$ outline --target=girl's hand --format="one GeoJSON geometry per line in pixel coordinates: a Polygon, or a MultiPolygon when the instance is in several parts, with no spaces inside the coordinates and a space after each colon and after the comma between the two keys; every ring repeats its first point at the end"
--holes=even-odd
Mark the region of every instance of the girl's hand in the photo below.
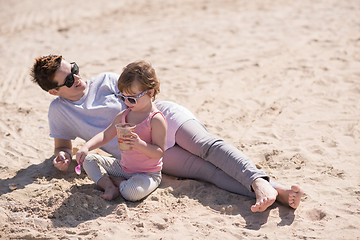
{"type": "Polygon", "coordinates": [[[89,149],[85,146],[84,146],[80,148],[76,154],[76,159],[77,163],[83,163],[85,158],[88,154],[89,149]]]}
{"type": "Polygon", "coordinates": [[[135,133],[132,133],[128,135],[123,138],[123,143],[125,143],[125,144],[130,146],[136,148],[141,145],[143,145],[146,143],[142,140],[141,140],[139,136],[135,133]]]}

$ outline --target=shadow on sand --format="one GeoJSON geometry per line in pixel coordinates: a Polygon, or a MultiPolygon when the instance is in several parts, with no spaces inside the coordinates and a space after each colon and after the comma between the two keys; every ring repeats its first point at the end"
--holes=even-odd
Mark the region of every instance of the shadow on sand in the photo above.
{"type": "MultiPolygon", "coordinates": [[[[47,200],[46,204],[42,206],[43,210],[48,211],[45,215],[51,219],[54,227],[75,227],[81,223],[111,214],[115,213],[117,218],[121,219],[127,217],[127,212],[128,208],[136,208],[150,197],[151,198],[152,194],[143,200],[136,202],[125,201],[121,196],[116,199],[111,201],[107,201],[101,198],[102,192],[97,186],[84,178],[88,178],[84,172],[79,177],[73,172],[61,172],[54,168],[52,162],[53,156],[36,165],[32,165],[25,169],[20,169],[13,178],[7,179],[0,179],[0,196],[11,191],[8,186],[15,183],[18,190],[22,189],[27,185],[34,183],[38,177],[44,178],[48,181],[58,179],[58,182],[65,181],[72,184],[70,188],[56,194],[47,200]],[[80,179],[81,184],[75,182],[75,178],[80,179]]],[[[164,191],[174,196],[174,207],[181,207],[181,201],[186,195],[189,199],[193,199],[219,213],[229,215],[240,215],[246,222],[245,228],[253,230],[258,230],[266,223],[270,212],[273,208],[278,208],[281,221],[277,226],[284,226],[291,225],[295,219],[294,210],[288,207],[276,203],[264,212],[260,213],[253,213],[250,209],[251,205],[254,204],[254,199],[225,191],[211,184],[200,181],[188,179],[180,179],[163,174],[163,179],[158,191],[164,191]],[[171,192],[166,190],[171,188],[171,192]]],[[[74,161],[71,166],[71,169],[75,167],[74,161]]],[[[25,209],[22,211],[29,211],[25,209]]]]}

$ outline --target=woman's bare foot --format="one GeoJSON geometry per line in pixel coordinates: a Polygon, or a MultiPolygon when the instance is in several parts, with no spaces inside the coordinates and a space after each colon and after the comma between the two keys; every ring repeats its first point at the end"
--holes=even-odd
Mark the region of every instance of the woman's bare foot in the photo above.
{"type": "Polygon", "coordinates": [[[119,188],[122,181],[126,180],[125,178],[121,177],[110,176],[110,178],[115,186],[119,188]]]}
{"type": "Polygon", "coordinates": [[[277,200],[282,203],[282,204],[287,205],[294,209],[295,209],[299,206],[301,198],[304,192],[303,191],[298,185],[294,185],[290,187],[292,188],[286,188],[282,186],[275,189],[278,193],[278,195],[277,200]]]}
{"type": "Polygon", "coordinates": [[[119,188],[115,186],[111,179],[110,180],[109,176],[103,176],[97,183],[97,185],[101,187],[105,192],[104,193],[101,197],[106,200],[112,200],[116,198],[120,195],[119,188]]]}
{"type": "Polygon", "coordinates": [[[269,182],[262,178],[257,178],[257,179],[253,181],[252,186],[256,196],[256,202],[255,204],[251,206],[251,211],[254,212],[262,212],[264,211],[270,206],[274,203],[277,197],[278,193],[270,184],[269,182]]]}

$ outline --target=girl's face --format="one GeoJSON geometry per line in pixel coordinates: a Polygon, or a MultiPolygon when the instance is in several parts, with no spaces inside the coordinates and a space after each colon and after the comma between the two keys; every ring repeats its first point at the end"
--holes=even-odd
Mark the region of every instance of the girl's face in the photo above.
{"type": "Polygon", "coordinates": [[[140,87],[140,84],[136,81],[134,81],[131,86],[131,93],[125,92],[122,93],[125,98],[125,104],[133,111],[137,111],[148,110],[149,106],[150,108],[152,104],[151,95],[153,91],[154,90],[147,90],[147,92],[142,91],[140,87]],[[132,103],[135,101],[127,99],[126,97],[131,97],[136,99],[136,103],[132,103]]]}

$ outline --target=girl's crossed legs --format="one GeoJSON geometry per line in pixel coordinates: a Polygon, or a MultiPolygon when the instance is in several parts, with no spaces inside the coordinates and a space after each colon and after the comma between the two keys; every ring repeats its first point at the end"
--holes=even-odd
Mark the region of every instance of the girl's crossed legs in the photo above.
{"type": "Polygon", "coordinates": [[[106,191],[102,197],[108,200],[114,199],[116,197],[120,194],[127,200],[132,201],[137,201],[147,196],[159,186],[162,177],[161,172],[147,173],[126,173],[122,168],[119,162],[116,158],[94,154],[88,154],[84,160],[83,167],[88,175],[94,182],[106,191]],[[106,174],[102,173],[106,171],[106,174]]]}

